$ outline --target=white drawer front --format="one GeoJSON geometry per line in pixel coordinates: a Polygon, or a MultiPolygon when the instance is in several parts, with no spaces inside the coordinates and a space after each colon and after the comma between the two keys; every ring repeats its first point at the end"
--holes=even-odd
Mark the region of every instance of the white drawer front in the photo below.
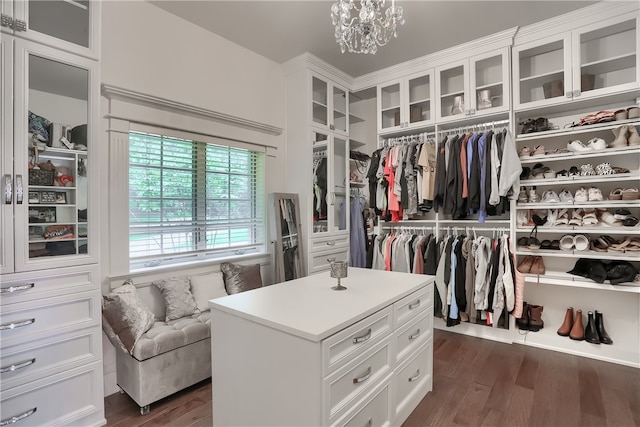
{"type": "Polygon", "coordinates": [[[326,238],[314,238],[310,239],[310,250],[315,251],[330,250],[336,248],[340,248],[345,247],[349,245],[348,237],[345,234],[345,236],[326,238]]]}
{"type": "Polygon", "coordinates": [[[400,327],[401,325],[420,314],[433,304],[433,289],[432,285],[429,285],[407,296],[394,304],[395,316],[395,322],[394,324],[396,328],[400,327]]]}
{"type": "Polygon", "coordinates": [[[326,271],[330,269],[330,265],[332,261],[348,261],[348,249],[342,249],[337,251],[330,251],[319,253],[312,253],[310,261],[310,273],[312,274],[321,272],[326,271]]]}
{"type": "Polygon", "coordinates": [[[394,334],[396,341],[396,361],[399,362],[417,349],[421,345],[431,337],[433,328],[432,317],[428,312],[424,312],[421,316],[413,320],[405,325],[394,334]]]}
{"type": "Polygon", "coordinates": [[[78,327],[84,327],[99,323],[99,319],[101,307],[98,300],[99,295],[92,291],[74,295],[69,295],[60,297],[34,300],[29,302],[13,304],[9,307],[5,306],[1,307],[0,320],[0,341],[3,347],[37,339],[41,334],[43,338],[53,333],[63,333],[78,327]]]}
{"type": "Polygon", "coordinates": [[[97,266],[84,266],[61,269],[21,273],[3,276],[0,286],[0,305],[6,305],[36,299],[58,296],[63,294],[76,293],[91,290],[97,291],[100,282],[98,277],[97,266]]]}
{"type": "Polygon", "coordinates": [[[97,326],[67,334],[59,335],[23,344],[9,348],[4,348],[0,356],[0,390],[5,391],[10,388],[54,374],[80,365],[93,362],[101,359],[101,329],[97,326]]]}
{"type": "Polygon", "coordinates": [[[392,311],[391,307],[387,307],[351,326],[337,333],[323,341],[323,370],[324,376],[328,375],[355,357],[381,340],[391,332],[392,328],[392,311]]]}
{"type": "Polygon", "coordinates": [[[389,402],[389,385],[387,385],[375,395],[366,405],[344,424],[338,424],[347,427],[364,427],[385,426],[389,425],[391,421],[390,417],[389,402]]]}
{"type": "Polygon", "coordinates": [[[404,421],[408,415],[412,412],[426,393],[432,389],[432,363],[433,345],[431,339],[416,356],[408,361],[405,365],[396,371],[395,383],[396,389],[396,406],[395,421],[396,423],[404,421]]]}
{"type": "Polygon", "coordinates": [[[338,370],[324,381],[327,383],[330,420],[332,422],[349,408],[349,403],[359,395],[366,392],[374,387],[391,371],[392,359],[391,343],[387,337],[380,345],[374,347],[369,351],[365,353],[352,364],[345,366],[344,369],[338,370]]]}
{"type": "Polygon", "coordinates": [[[14,417],[25,417],[11,425],[16,427],[27,426],[82,425],[89,425],[87,417],[92,416],[94,423],[102,418],[102,407],[97,407],[95,402],[100,402],[103,398],[101,361],[94,364],[55,375],[39,381],[11,389],[7,392],[3,392],[0,403],[0,416],[2,423],[7,422],[14,417]]]}

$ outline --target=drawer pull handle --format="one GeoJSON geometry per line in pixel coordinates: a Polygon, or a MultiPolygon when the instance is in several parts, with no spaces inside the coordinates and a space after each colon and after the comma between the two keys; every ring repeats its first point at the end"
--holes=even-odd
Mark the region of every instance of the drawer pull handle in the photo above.
{"type": "Polygon", "coordinates": [[[0,330],[9,330],[14,329],[20,327],[27,326],[34,323],[35,322],[35,318],[31,318],[33,319],[28,319],[26,320],[13,323],[4,324],[0,325],[0,330]]]}
{"type": "Polygon", "coordinates": [[[354,378],[353,381],[354,384],[359,384],[364,382],[370,378],[372,371],[371,367],[369,366],[366,373],[362,377],[354,378]]]}
{"type": "Polygon", "coordinates": [[[334,262],[335,262],[336,258],[334,257],[329,257],[331,258],[327,258],[327,262],[331,263],[334,262]]]}
{"type": "Polygon", "coordinates": [[[36,285],[33,283],[27,283],[29,284],[11,286],[2,288],[0,288],[0,294],[11,293],[19,291],[27,290],[32,288],[36,285]]]}
{"type": "Polygon", "coordinates": [[[37,411],[37,407],[35,407],[19,415],[8,418],[0,421],[0,427],[10,425],[30,416],[37,411]]]}
{"type": "Polygon", "coordinates": [[[0,368],[0,373],[12,372],[13,371],[24,368],[34,363],[35,363],[36,359],[32,358],[32,359],[28,360],[12,365],[0,368]]]}
{"type": "Polygon", "coordinates": [[[335,245],[335,241],[328,241],[327,240],[326,245],[333,246],[335,245]]]}
{"type": "Polygon", "coordinates": [[[421,333],[421,330],[418,328],[416,332],[408,337],[409,340],[413,340],[419,337],[421,333]]]}
{"type": "Polygon", "coordinates": [[[421,302],[419,298],[418,300],[413,303],[409,304],[408,308],[411,310],[416,308],[420,306],[421,302]]]}
{"type": "Polygon", "coordinates": [[[356,337],[353,338],[353,344],[356,344],[364,342],[370,339],[371,338],[372,330],[370,327],[365,334],[360,336],[356,337]]]}
{"type": "Polygon", "coordinates": [[[419,379],[421,375],[420,371],[418,368],[416,375],[412,377],[408,378],[409,383],[410,382],[413,382],[419,379]]]}

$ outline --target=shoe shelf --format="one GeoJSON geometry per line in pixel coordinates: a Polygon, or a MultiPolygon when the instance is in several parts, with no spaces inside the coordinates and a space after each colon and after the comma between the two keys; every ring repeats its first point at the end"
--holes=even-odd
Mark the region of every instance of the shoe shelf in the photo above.
{"type": "MultiPolygon", "coordinates": [[[[519,156],[521,164],[529,164],[542,163],[567,160],[571,160],[615,156],[622,156],[632,154],[640,154],[640,146],[626,146],[622,147],[613,147],[600,150],[593,150],[578,152],[559,153],[530,156],[519,156]]],[[[602,177],[611,176],[609,175],[596,175],[602,177]]]]}
{"type": "MultiPolygon", "coordinates": [[[[635,119],[630,119],[606,122],[589,125],[545,131],[526,134],[520,134],[515,137],[517,142],[531,141],[550,138],[556,138],[560,136],[566,136],[570,137],[576,135],[610,130],[614,129],[622,125],[640,125],[640,120],[633,118],[635,119]]],[[[536,156],[540,158],[545,156],[536,156]]]]}
{"type": "Polygon", "coordinates": [[[518,209],[551,209],[574,208],[596,208],[619,207],[640,207],[640,200],[614,200],[592,201],[583,202],[563,203],[554,202],[550,203],[539,203],[519,202],[516,207],[518,209]]]}
{"type": "MultiPolygon", "coordinates": [[[[572,287],[621,292],[640,294],[640,282],[627,282],[613,285],[605,281],[605,283],[599,283],[566,273],[558,271],[548,271],[543,275],[525,274],[525,283],[572,287]]],[[[572,266],[567,267],[572,269],[572,266]]]]}
{"type": "MultiPolygon", "coordinates": [[[[632,227],[620,226],[612,226],[596,225],[594,226],[539,226],[536,231],[542,234],[547,234],[551,233],[556,234],[603,234],[640,235],[640,224],[632,227]]],[[[533,225],[525,227],[518,227],[515,229],[516,233],[531,233],[534,226],[533,225]]]]}
{"type": "Polygon", "coordinates": [[[541,178],[521,180],[520,183],[523,186],[543,186],[564,185],[579,184],[598,183],[626,181],[636,181],[640,180],[640,170],[634,170],[627,173],[604,175],[578,176],[551,178],[541,178]]]}
{"type": "Polygon", "coordinates": [[[628,261],[640,261],[640,252],[636,251],[630,252],[615,251],[601,252],[590,250],[585,251],[569,250],[563,250],[543,249],[535,250],[519,248],[515,250],[517,255],[527,255],[562,258],[582,258],[591,259],[614,260],[620,259],[622,257],[628,261]]]}

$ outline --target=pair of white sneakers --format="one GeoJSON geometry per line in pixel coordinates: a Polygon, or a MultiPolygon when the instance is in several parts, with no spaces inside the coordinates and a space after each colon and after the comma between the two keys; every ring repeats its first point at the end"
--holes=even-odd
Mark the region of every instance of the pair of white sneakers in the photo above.
{"type": "Polygon", "coordinates": [[[591,187],[587,190],[583,187],[576,191],[574,198],[576,202],[599,201],[603,201],[604,199],[601,190],[595,187],[591,187]]]}
{"type": "Polygon", "coordinates": [[[567,149],[571,151],[578,152],[590,151],[606,149],[607,145],[605,141],[601,138],[593,138],[588,141],[586,145],[579,140],[573,140],[567,144],[567,149]]]}

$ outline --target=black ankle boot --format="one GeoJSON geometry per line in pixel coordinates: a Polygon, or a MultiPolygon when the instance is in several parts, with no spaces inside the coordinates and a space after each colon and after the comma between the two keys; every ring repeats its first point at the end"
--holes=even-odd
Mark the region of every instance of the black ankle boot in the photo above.
{"type": "Polygon", "coordinates": [[[595,320],[596,328],[599,338],[600,343],[605,344],[613,344],[612,339],[608,335],[604,328],[603,322],[603,318],[602,313],[596,310],[595,313],[595,320]]]}
{"type": "Polygon", "coordinates": [[[522,313],[521,317],[516,319],[516,323],[518,328],[521,330],[529,330],[530,316],[530,311],[529,306],[527,302],[523,302],[523,306],[522,313]]]}
{"type": "Polygon", "coordinates": [[[589,311],[588,314],[588,320],[587,325],[585,329],[585,340],[590,343],[596,344],[600,344],[600,339],[597,331],[596,324],[593,312],[589,311]]]}

